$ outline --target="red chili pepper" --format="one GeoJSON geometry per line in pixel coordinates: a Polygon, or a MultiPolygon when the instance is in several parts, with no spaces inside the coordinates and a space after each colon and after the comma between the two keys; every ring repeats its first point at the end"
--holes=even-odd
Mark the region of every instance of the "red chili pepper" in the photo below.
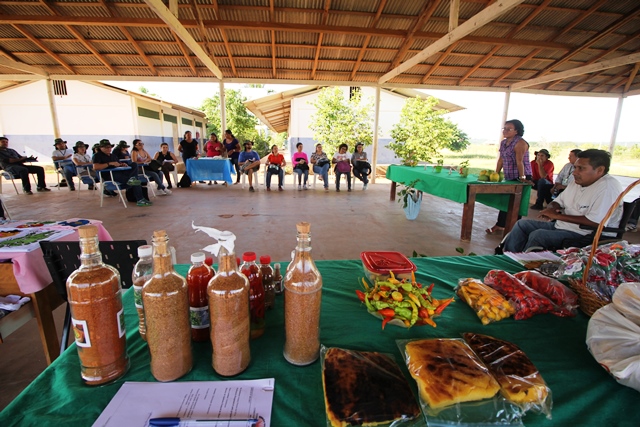
{"type": "Polygon", "coordinates": [[[362,291],[358,290],[355,291],[360,301],[363,302],[365,301],[365,295],[362,291]]]}
{"type": "Polygon", "coordinates": [[[391,316],[387,316],[389,317],[385,317],[382,323],[382,329],[384,330],[385,327],[388,322],[394,318],[391,316]]]}
{"type": "Polygon", "coordinates": [[[417,282],[416,281],[415,286],[420,289],[421,287],[422,289],[422,284],[421,284],[417,282]]]}
{"type": "Polygon", "coordinates": [[[435,313],[436,314],[440,314],[452,301],[453,303],[454,298],[453,297],[443,302],[436,308],[435,313]]]}
{"type": "Polygon", "coordinates": [[[395,312],[394,309],[390,308],[383,308],[385,309],[378,310],[378,313],[385,317],[391,317],[395,316],[395,312]]]}
{"type": "Polygon", "coordinates": [[[425,319],[429,318],[428,310],[425,308],[423,307],[419,309],[418,313],[419,317],[425,319]]]}
{"type": "Polygon", "coordinates": [[[434,283],[433,283],[428,287],[427,291],[430,295],[432,291],[434,286],[434,283]]]}
{"type": "Polygon", "coordinates": [[[387,286],[380,286],[380,290],[383,291],[389,291],[391,288],[387,286]]]}

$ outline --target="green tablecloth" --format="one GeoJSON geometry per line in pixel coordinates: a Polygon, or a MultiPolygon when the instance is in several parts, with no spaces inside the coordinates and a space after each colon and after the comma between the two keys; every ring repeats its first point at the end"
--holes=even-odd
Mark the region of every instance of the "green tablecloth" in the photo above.
{"type": "MultiPolygon", "coordinates": [[[[543,415],[529,414],[523,419],[526,426],[622,426],[637,427],[640,423],[640,412],[635,408],[640,402],[640,393],[618,384],[590,357],[585,344],[587,318],[581,314],[574,318],[560,318],[550,315],[542,315],[523,321],[509,319],[483,327],[469,306],[457,300],[437,319],[438,327],[434,329],[428,326],[405,329],[391,325],[381,331],[381,321],[368,314],[353,292],[363,274],[360,261],[347,261],[321,261],[317,263],[324,280],[321,326],[321,340],[324,345],[361,350],[373,350],[393,354],[400,365],[402,361],[395,339],[434,337],[458,337],[465,331],[484,333],[514,342],[526,352],[539,369],[553,393],[553,420],[549,421],[543,415]]],[[[90,426],[108,403],[124,381],[155,381],[150,373],[148,349],[137,334],[137,318],[130,289],[124,296],[128,346],[132,367],[124,377],[113,384],[95,388],[82,385],[76,348],[72,346],[50,366],[0,414],[0,426],[90,426]]],[[[284,341],[282,296],[276,298],[276,309],[267,312],[267,330],[264,336],[252,343],[252,361],[249,368],[236,379],[276,378],[272,426],[325,426],[324,404],[319,361],[307,367],[296,367],[287,363],[281,355],[284,341]]],[[[437,298],[449,297],[459,277],[483,277],[490,268],[498,268],[513,272],[520,270],[520,266],[504,256],[450,257],[412,259],[418,267],[418,280],[423,283],[435,283],[434,293],[437,298]]],[[[194,343],[194,370],[181,380],[218,380],[210,365],[211,347],[209,343],[194,343]]],[[[188,266],[178,266],[178,272],[185,274],[188,266]]],[[[410,380],[415,392],[415,382],[410,380]]]]}
{"type": "MultiPolygon", "coordinates": [[[[479,183],[477,175],[470,174],[466,178],[461,176],[456,172],[450,174],[446,168],[440,173],[435,173],[434,168],[430,167],[425,168],[421,166],[414,167],[391,165],[387,168],[386,177],[395,182],[407,184],[417,179],[421,180],[414,187],[424,192],[460,203],[466,203],[468,199],[468,184],[475,184],[479,183]]],[[[507,212],[510,194],[477,194],[476,200],[483,204],[507,212]]],[[[528,214],[531,186],[525,185],[523,189],[519,215],[524,216],[528,214]]],[[[481,183],[481,185],[503,185],[507,183],[481,183]]]]}

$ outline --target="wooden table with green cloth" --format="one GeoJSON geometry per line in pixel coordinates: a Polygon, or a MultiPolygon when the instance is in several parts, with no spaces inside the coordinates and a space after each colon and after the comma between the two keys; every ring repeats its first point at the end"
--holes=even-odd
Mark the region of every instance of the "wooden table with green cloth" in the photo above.
{"type": "Polygon", "coordinates": [[[386,173],[386,178],[392,181],[390,192],[390,201],[395,200],[397,183],[408,184],[416,180],[415,188],[426,193],[464,204],[462,219],[460,239],[464,241],[470,241],[472,233],[473,219],[476,200],[485,205],[507,212],[507,218],[504,233],[504,237],[510,231],[517,220],[518,215],[527,216],[531,189],[529,184],[516,181],[507,181],[496,183],[478,181],[477,175],[469,175],[465,178],[456,172],[450,174],[445,170],[437,174],[433,167],[414,167],[395,165],[390,165],[386,173]],[[519,211],[515,208],[519,205],[519,211]]]}
{"type": "MultiPolygon", "coordinates": [[[[324,283],[322,300],[321,341],[324,346],[369,351],[377,351],[393,355],[408,379],[417,398],[416,382],[409,376],[396,343],[398,339],[425,338],[459,338],[463,332],[478,332],[513,342],[525,352],[537,367],[552,391],[553,400],[552,421],[539,414],[529,413],[523,419],[525,426],[622,426],[637,427],[640,423],[640,412],[634,409],[640,402],[640,395],[637,391],[618,384],[590,355],[584,342],[588,318],[580,312],[575,318],[561,318],[548,314],[535,316],[527,320],[516,321],[511,318],[485,326],[465,303],[457,299],[436,319],[437,327],[423,326],[406,329],[391,325],[382,330],[380,320],[369,314],[354,292],[359,286],[364,273],[360,260],[317,261],[324,283]]],[[[124,377],[109,385],[92,388],[83,384],[75,345],[71,346],[9,405],[0,414],[0,426],[91,426],[125,381],[155,382],[149,368],[149,351],[137,332],[138,322],[131,288],[124,295],[128,352],[132,367],[124,377]]],[[[233,379],[275,378],[275,390],[272,414],[272,427],[326,426],[320,360],[306,367],[296,367],[286,362],[282,355],[284,339],[283,296],[277,296],[275,308],[266,313],[267,329],[263,336],[251,342],[252,360],[247,370],[233,379]]],[[[501,269],[511,272],[520,271],[523,267],[504,256],[412,258],[418,269],[417,280],[424,284],[435,283],[433,296],[440,299],[450,297],[460,277],[483,278],[490,269],[501,269]]],[[[193,343],[194,369],[179,381],[225,381],[211,370],[211,343],[193,343]]],[[[176,270],[183,275],[187,273],[188,265],[179,265],[176,270]]]]}

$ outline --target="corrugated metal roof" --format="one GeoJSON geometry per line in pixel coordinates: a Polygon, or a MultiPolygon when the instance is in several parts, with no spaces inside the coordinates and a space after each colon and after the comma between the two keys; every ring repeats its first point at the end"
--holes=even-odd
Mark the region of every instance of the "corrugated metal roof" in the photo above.
{"type": "MultiPolygon", "coordinates": [[[[178,17],[189,38],[213,53],[213,59],[225,77],[247,79],[254,83],[274,79],[272,39],[275,34],[276,78],[285,81],[305,80],[336,81],[352,84],[377,81],[401,62],[413,57],[447,34],[449,22],[450,1],[440,0],[429,18],[413,32],[422,12],[431,9],[427,0],[388,0],[378,17],[379,1],[325,0],[210,0],[180,0],[178,17]],[[354,77],[352,71],[366,39],[366,49],[354,77]],[[318,41],[323,34],[318,63],[314,65],[318,41]]],[[[450,55],[435,51],[420,64],[405,70],[384,84],[420,84],[427,72],[430,76],[424,83],[502,88],[542,72],[546,75],[591,63],[640,52],[640,4],[636,1],[605,2],[593,11],[589,11],[599,0],[554,0],[540,9],[543,0],[526,0],[521,4],[503,13],[453,44],[450,55]],[[528,61],[521,60],[535,51],[541,51],[528,61]],[[508,73],[500,82],[492,76],[508,73]],[[517,33],[516,28],[531,18],[517,33]],[[473,67],[474,73],[461,80],[473,67]],[[510,69],[522,62],[517,70],[510,69]]],[[[177,41],[173,30],[141,0],[119,0],[103,4],[92,0],[61,0],[45,4],[35,1],[2,2],[2,22],[0,26],[0,43],[5,57],[41,67],[53,74],[70,72],[28,38],[33,37],[49,50],[65,58],[77,74],[89,77],[101,72],[112,73],[101,61],[106,61],[122,75],[154,75],[147,62],[127,39],[127,31],[157,66],[160,76],[193,77],[194,71],[187,63],[181,48],[189,45],[177,41]],[[93,54],[71,30],[78,31],[99,54],[93,54]],[[47,4],[60,14],[55,16],[47,4]]],[[[535,86],[555,91],[567,86],[570,91],[613,90],[612,95],[621,93],[627,85],[618,83],[631,75],[632,63],[615,72],[602,72],[598,84],[574,84],[581,79],[535,86]]],[[[460,2],[458,23],[473,22],[478,13],[494,6],[496,2],[474,0],[460,2]]],[[[196,64],[198,76],[210,76],[214,73],[204,65],[209,62],[190,52],[190,59],[196,64]]],[[[640,74],[627,87],[640,87],[640,74]]]]}

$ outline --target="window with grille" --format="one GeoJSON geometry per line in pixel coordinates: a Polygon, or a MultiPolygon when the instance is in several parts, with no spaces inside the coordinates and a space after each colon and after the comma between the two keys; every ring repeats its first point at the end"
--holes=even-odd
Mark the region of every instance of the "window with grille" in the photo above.
{"type": "Polygon", "coordinates": [[[352,99],[356,94],[360,94],[361,88],[359,87],[350,87],[349,92],[349,99],[352,99]]]}
{"type": "Polygon", "coordinates": [[[67,95],[66,81],[62,80],[52,80],[53,87],[54,91],[54,95],[58,95],[60,96],[67,95]]]}

